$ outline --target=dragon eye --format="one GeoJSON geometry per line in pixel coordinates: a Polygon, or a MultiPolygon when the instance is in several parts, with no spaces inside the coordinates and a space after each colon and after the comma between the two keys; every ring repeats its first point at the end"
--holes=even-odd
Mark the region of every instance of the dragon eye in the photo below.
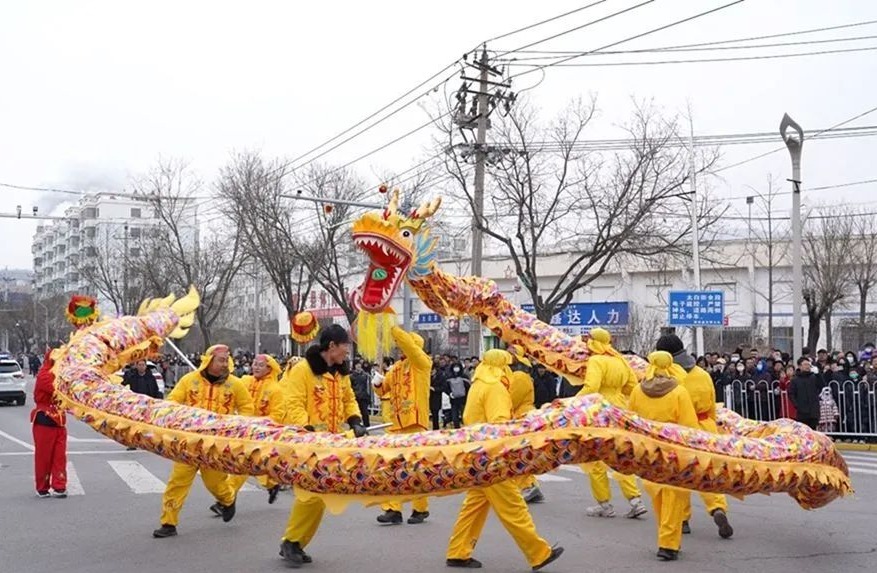
{"type": "Polygon", "coordinates": [[[410,238],[411,236],[411,231],[407,230],[403,230],[402,232],[402,236],[405,238],[410,238]]]}

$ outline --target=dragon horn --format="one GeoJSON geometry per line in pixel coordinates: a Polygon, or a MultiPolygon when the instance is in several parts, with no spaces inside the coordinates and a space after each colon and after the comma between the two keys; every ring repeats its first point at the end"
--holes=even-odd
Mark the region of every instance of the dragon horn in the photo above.
{"type": "Polygon", "coordinates": [[[441,197],[437,197],[430,201],[425,201],[415,212],[416,216],[422,219],[426,219],[433,215],[437,211],[441,204],[441,197]]]}
{"type": "Polygon", "coordinates": [[[391,198],[386,208],[384,215],[385,215],[385,219],[392,215],[396,215],[398,210],[399,200],[399,196],[400,192],[398,188],[395,188],[392,193],[391,198]]]}

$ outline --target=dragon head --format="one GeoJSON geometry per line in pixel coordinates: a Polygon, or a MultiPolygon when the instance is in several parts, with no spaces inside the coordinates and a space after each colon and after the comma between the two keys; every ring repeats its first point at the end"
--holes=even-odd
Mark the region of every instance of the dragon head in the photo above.
{"type": "Polygon", "coordinates": [[[431,272],[434,259],[434,240],[430,236],[426,220],[436,212],[442,202],[440,198],[425,202],[407,215],[399,211],[399,190],[395,189],[384,212],[368,212],[353,223],[352,233],[354,244],[368,256],[369,262],[367,274],[363,282],[352,293],[352,304],[358,309],[376,313],[384,311],[389,305],[400,284],[406,279],[413,280],[425,276],[431,272]]]}

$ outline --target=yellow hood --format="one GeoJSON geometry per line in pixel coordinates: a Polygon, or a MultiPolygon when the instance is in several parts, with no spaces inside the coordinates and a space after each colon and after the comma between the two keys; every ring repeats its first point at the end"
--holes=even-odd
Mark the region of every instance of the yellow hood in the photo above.
{"type": "Polygon", "coordinates": [[[225,349],[229,351],[228,366],[229,373],[234,373],[234,363],[230,353],[230,351],[226,345],[218,344],[210,347],[201,355],[201,361],[197,371],[202,371],[206,369],[212,359],[215,352],[219,349],[225,349]]]}
{"type": "Polygon", "coordinates": [[[270,378],[274,380],[279,380],[282,372],[282,370],[279,364],[276,359],[272,355],[264,354],[260,356],[262,356],[266,359],[270,372],[265,378],[270,378]]]}

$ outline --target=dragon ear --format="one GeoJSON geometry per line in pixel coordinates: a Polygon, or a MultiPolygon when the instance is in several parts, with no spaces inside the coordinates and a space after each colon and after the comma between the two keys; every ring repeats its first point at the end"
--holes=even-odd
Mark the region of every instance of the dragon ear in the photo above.
{"type": "Polygon", "coordinates": [[[416,218],[426,219],[433,215],[437,211],[441,204],[441,197],[437,197],[430,201],[426,201],[419,207],[416,210],[413,214],[416,218]]]}

